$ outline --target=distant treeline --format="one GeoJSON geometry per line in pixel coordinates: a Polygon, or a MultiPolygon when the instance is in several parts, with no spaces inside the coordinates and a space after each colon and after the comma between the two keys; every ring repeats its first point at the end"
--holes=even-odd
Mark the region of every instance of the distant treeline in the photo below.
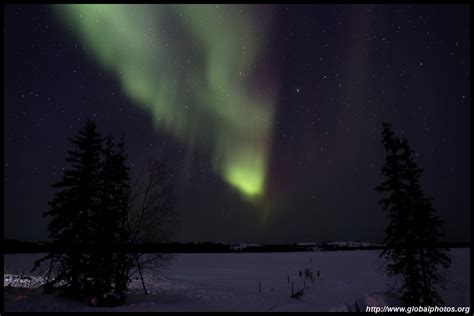
{"type": "MultiPolygon", "coordinates": [[[[325,242],[306,244],[266,244],[256,245],[224,243],[203,242],[201,243],[161,243],[155,244],[151,243],[143,244],[139,244],[134,246],[135,251],[139,253],[237,253],[244,252],[248,253],[257,252],[293,252],[316,251],[358,250],[367,250],[382,249],[383,245],[375,243],[371,244],[363,243],[345,243],[325,242]]],[[[37,253],[50,252],[54,250],[52,244],[44,242],[29,242],[14,240],[4,240],[4,253],[37,253]]],[[[439,247],[454,248],[470,248],[470,242],[443,242],[438,245],[439,247]]]]}

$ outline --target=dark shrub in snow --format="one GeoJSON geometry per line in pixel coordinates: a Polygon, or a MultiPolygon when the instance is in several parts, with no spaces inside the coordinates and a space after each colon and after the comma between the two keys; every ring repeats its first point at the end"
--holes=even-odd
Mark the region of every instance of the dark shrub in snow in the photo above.
{"type": "Polygon", "coordinates": [[[105,294],[92,297],[89,303],[90,306],[99,307],[114,307],[124,305],[125,301],[125,295],[121,294],[111,293],[105,293],[105,294]]]}

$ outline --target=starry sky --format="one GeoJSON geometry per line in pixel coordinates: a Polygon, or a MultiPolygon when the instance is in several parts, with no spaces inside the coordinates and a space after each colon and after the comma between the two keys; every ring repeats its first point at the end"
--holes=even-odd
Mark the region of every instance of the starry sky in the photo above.
{"type": "Polygon", "coordinates": [[[407,138],[424,172],[422,182],[426,195],[435,198],[433,204],[445,224],[446,241],[468,241],[470,234],[470,152],[469,148],[470,102],[470,21],[468,5],[82,5],[5,5],[4,13],[4,237],[26,240],[47,240],[47,218],[41,217],[54,193],[50,185],[60,179],[63,169],[68,167],[64,159],[70,144],[68,140],[83,127],[88,116],[95,120],[101,133],[125,136],[132,175],[137,175],[146,160],[153,158],[167,161],[177,194],[177,223],[171,240],[180,242],[197,241],[279,243],[332,240],[383,241],[387,219],[378,202],[380,197],[374,188],[383,180],[380,173],[385,158],[380,133],[383,120],[392,123],[396,133],[407,138]]]}

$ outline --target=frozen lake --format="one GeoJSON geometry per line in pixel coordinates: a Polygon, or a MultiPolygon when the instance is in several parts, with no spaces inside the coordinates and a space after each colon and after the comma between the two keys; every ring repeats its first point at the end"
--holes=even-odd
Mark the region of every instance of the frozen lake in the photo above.
{"type": "MultiPolygon", "coordinates": [[[[144,297],[139,280],[133,280],[128,298],[128,305],[106,310],[127,311],[321,311],[338,310],[346,304],[351,304],[368,294],[389,292],[399,285],[397,280],[386,276],[384,272],[385,261],[378,257],[379,251],[373,250],[355,250],[351,251],[274,253],[249,253],[175,254],[169,266],[160,269],[158,273],[146,272],[145,279],[150,295],[144,297]],[[320,277],[313,281],[299,277],[299,271],[312,266],[313,271],[320,271],[320,277]],[[306,286],[303,296],[299,299],[290,298],[292,281],[295,291],[306,286]]],[[[470,288],[470,248],[451,249],[452,264],[446,274],[446,290],[441,290],[447,306],[469,306],[470,288]]],[[[41,294],[37,289],[23,289],[13,288],[4,290],[5,311],[24,310],[79,310],[105,310],[85,306],[78,303],[41,294]],[[23,298],[18,300],[20,294],[23,298]]],[[[35,259],[40,258],[43,254],[16,254],[4,256],[4,274],[28,274],[35,259]]]]}

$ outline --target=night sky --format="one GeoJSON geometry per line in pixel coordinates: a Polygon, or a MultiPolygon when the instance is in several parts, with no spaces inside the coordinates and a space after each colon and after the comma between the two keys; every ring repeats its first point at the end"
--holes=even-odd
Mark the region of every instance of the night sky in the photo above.
{"type": "Polygon", "coordinates": [[[178,223],[172,240],[277,243],[332,240],[382,241],[387,220],[374,187],[383,180],[380,173],[385,153],[381,141],[382,121],[391,122],[396,133],[407,138],[424,173],[422,179],[425,195],[435,198],[433,204],[445,224],[446,241],[465,241],[469,239],[470,199],[470,89],[470,18],[468,5],[135,5],[6,5],[4,11],[4,237],[28,240],[47,240],[47,218],[41,217],[54,193],[50,185],[61,178],[66,151],[71,148],[68,138],[77,134],[89,116],[95,120],[102,134],[124,135],[132,174],[150,158],[167,160],[177,190],[178,223]]]}

